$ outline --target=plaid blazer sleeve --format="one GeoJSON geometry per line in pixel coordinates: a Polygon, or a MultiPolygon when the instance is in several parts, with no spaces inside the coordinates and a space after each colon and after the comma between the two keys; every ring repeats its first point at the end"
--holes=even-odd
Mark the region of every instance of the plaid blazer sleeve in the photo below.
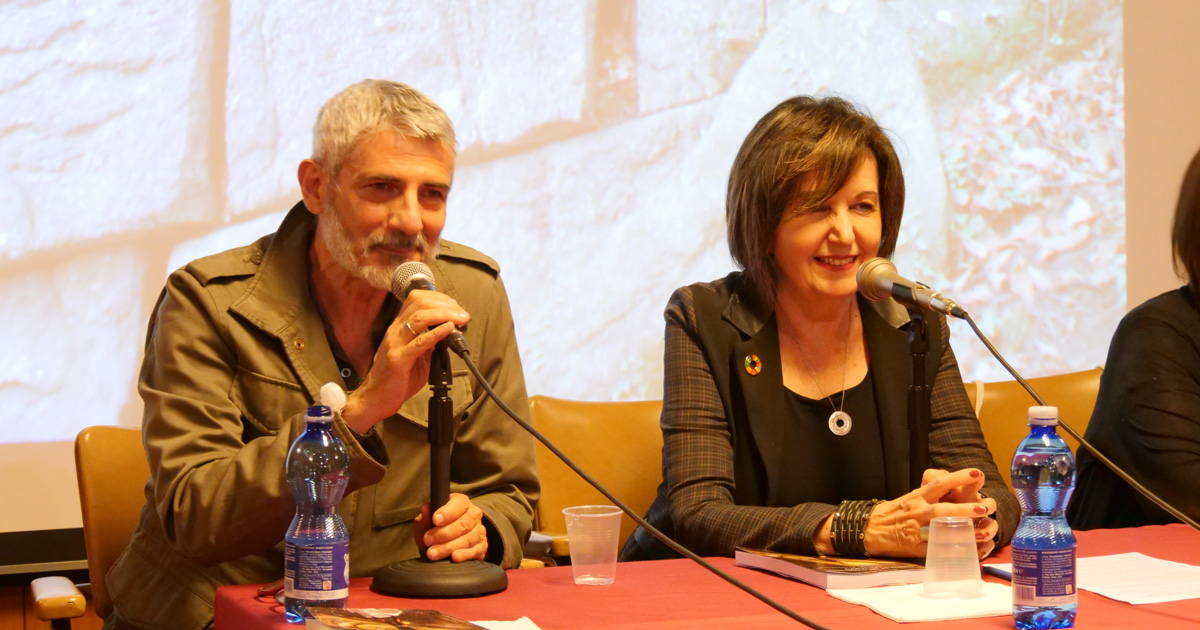
{"type": "Polygon", "coordinates": [[[930,467],[949,471],[976,468],[984,472],[985,482],[982,492],[996,501],[997,509],[993,516],[1000,525],[996,539],[996,550],[1010,543],[1021,515],[1020,505],[1003,480],[993,459],[965,390],[956,358],[950,345],[950,331],[944,319],[939,317],[943,350],[938,371],[931,392],[931,423],[929,441],[930,467]]]}
{"type": "Polygon", "coordinates": [[[663,433],[664,482],[670,521],[679,542],[701,556],[732,556],[737,545],[795,553],[815,554],[813,538],[818,527],[835,508],[831,505],[811,503],[790,507],[769,507],[738,505],[734,502],[735,475],[733,435],[712,367],[707,359],[698,334],[693,287],[686,287],[674,293],[666,311],[664,402],[661,424],[663,433]]]}

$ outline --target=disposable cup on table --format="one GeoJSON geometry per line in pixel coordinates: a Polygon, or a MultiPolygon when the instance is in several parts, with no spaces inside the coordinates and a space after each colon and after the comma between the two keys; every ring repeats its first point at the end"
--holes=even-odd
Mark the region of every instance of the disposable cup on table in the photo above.
{"type": "Polygon", "coordinates": [[[573,506],[562,510],[565,516],[573,574],[575,583],[585,585],[611,585],[615,578],[622,511],[618,507],[603,505],[573,506]]]}
{"type": "Polygon", "coordinates": [[[973,519],[965,517],[937,517],[930,521],[923,590],[922,594],[926,597],[938,599],[971,599],[984,596],[973,519]]]}

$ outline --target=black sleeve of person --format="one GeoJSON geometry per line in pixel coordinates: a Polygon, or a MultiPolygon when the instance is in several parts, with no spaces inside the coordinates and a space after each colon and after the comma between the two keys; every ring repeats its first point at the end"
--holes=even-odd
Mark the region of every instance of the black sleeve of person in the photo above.
{"type": "MultiPolygon", "coordinates": [[[[1200,314],[1188,301],[1189,292],[1181,290],[1155,298],[1130,312],[1122,321],[1113,338],[1101,378],[1097,403],[1084,437],[1140,483],[1191,518],[1200,518],[1200,314]]],[[[1068,509],[1068,520],[1077,530],[1175,523],[1175,519],[1131,487],[1084,449],[1079,449],[1077,487],[1068,509]]]]}

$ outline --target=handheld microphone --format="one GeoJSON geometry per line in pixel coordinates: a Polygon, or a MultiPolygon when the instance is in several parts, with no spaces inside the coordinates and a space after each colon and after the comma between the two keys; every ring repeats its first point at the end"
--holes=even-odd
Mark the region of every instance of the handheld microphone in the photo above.
{"type": "Polygon", "coordinates": [[[924,285],[907,279],[900,275],[892,262],[884,258],[877,257],[864,262],[857,273],[858,291],[869,300],[876,301],[892,298],[909,308],[932,311],[963,319],[967,317],[967,312],[952,300],[924,285]]]}
{"type": "MultiPolygon", "coordinates": [[[[413,290],[418,290],[436,291],[432,272],[428,266],[421,262],[415,261],[409,261],[401,264],[394,272],[391,281],[391,292],[402,303],[413,290]]],[[[462,357],[465,353],[469,354],[469,349],[461,333],[456,330],[449,335],[446,340],[451,350],[462,357]]]]}

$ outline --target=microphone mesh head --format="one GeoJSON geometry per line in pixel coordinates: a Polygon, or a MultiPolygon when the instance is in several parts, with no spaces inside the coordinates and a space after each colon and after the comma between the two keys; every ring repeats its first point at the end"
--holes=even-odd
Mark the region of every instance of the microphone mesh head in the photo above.
{"type": "Polygon", "coordinates": [[[868,299],[874,301],[882,300],[891,297],[891,281],[889,276],[897,274],[895,265],[888,259],[877,257],[869,260],[861,265],[856,277],[859,292],[868,299]]]}
{"type": "Polygon", "coordinates": [[[396,297],[402,301],[406,298],[410,290],[409,285],[413,278],[420,276],[428,281],[431,287],[435,286],[432,272],[428,266],[421,262],[415,261],[409,261],[402,264],[394,271],[391,282],[391,291],[396,297]]]}

